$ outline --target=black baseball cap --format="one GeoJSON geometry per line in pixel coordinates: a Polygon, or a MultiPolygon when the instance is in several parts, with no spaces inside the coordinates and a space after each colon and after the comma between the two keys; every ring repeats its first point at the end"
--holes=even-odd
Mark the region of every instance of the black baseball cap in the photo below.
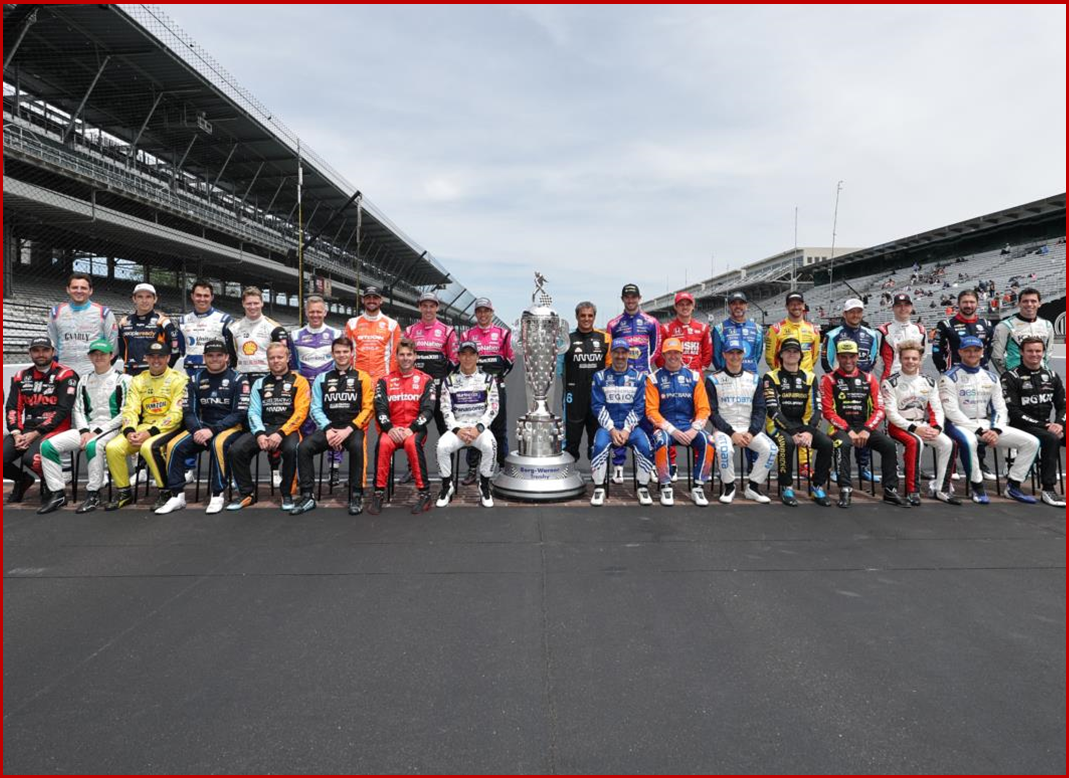
{"type": "Polygon", "coordinates": [[[376,296],[381,298],[383,296],[381,290],[376,286],[367,286],[363,292],[362,297],[376,296]]]}
{"type": "Polygon", "coordinates": [[[28,346],[28,349],[39,348],[54,348],[52,341],[47,337],[39,336],[32,338],[28,346]]]}
{"type": "Polygon", "coordinates": [[[169,344],[164,342],[155,341],[150,344],[146,350],[146,356],[158,355],[167,356],[171,355],[171,349],[169,344]]]}
{"type": "Polygon", "coordinates": [[[799,340],[795,338],[786,338],[779,345],[778,353],[791,349],[801,352],[801,344],[799,340]]]}
{"type": "Polygon", "coordinates": [[[227,351],[226,345],[222,339],[212,339],[206,343],[203,349],[203,353],[214,352],[219,352],[226,353],[227,351]]]}
{"type": "Polygon", "coordinates": [[[894,295],[893,302],[894,305],[897,305],[901,303],[912,304],[911,298],[908,294],[904,293],[899,293],[894,295]]]}
{"type": "Polygon", "coordinates": [[[794,291],[796,292],[791,292],[786,296],[785,303],[789,303],[796,300],[804,303],[804,297],[801,292],[794,291]]]}
{"type": "Polygon", "coordinates": [[[632,283],[627,283],[629,284],[624,285],[621,292],[621,297],[629,295],[636,295],[641,296],[641,294],[638,286],[632,283]]]}

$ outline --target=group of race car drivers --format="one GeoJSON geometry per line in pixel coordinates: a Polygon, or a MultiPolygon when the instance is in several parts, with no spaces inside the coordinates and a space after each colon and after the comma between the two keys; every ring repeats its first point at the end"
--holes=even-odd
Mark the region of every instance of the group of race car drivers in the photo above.
{"type": "MultiPolygon", "coordinates": [[[[480,503],[493,507],[490,479],[507,454],[505,378],[515,363],[510,330],[496,325],[490,299],[475,300],[476,324],[462,335],[437,318],[439,301],[431,291],[419,297],[420,320],[404,330],[381,311],[382,291],[368,286],[362,295],[364,311],[340,330],[325,324],[327,304],[319,295],[306,298],[306,326],[290,332],[263,314],[263,294],[253,286],[242,291],[244,318],[237,320],[214,308],[212,284],[197,280],[190,291],[193,310],[175,322],[156,309],[156,290],[147,282],[134,287],[134,312],[118,321],[108,308],[92,301],[92,277],[75,272],[67,284],[68,300],[50,311],[47,336],[30,341],[31,366],[13,376],[7,407],[3,476],[14,483],[9,502],[19,502],[40,474],[43,514],[66,505],[64,455],[84,450],[88,469],[87,498],[76,511],[117,510],[134,502],[130,468],[139,456],[160,490],[154,511],[163,515],[186,507],[185,491],[198,453],[209,454],[209,513],[239,510],[255,502],[254,460],[264,451],[284,510],[296,516],[314,509],[315,455],[328,453],[334,465],[349,453],[348,510],[363,513],[368,429],[373,419],[378,431],[369,514],[382,511],[394,451],[404,449],[417,493],[412,513],[432,507],[424,444],[432,420],[439,434],[437,458],[442,487],[435,504],[444,508],[456,494],[451,455],[467,448],[467,484],[479,482],[480,503]],[[101,498],[108,471],[117,492],[106,505],[101,498]],[[232,479],[237,489],[228,505],[224,494],[232,479]]],[[[717,466],[722,504],[736,498],[735,449],[747,449],[744,498],[767,504],[760,485],[775,468],[783,504],[796,507],[794,461],[808,471],[811,498],[826,507],[829,478],[838,481],[838,506],[850,506],[852,487],[849,449],[855,449],[860,478],[883,483],[883,501],[900,507],[920,504],[921,453],[927,443],[936,453],[936,471],[927,492],[944,503],[961,504],[952,487],[952,451],[959,449],[974,503],[986,504],[984,450],[993,446],[1013,453],[1005,495],[1022,502],[1036,502],[1020,485],[1039,455],[1043,503],[1065,505],[1055,488],[1065,423],[1065,387],[1047,363],[1054,328],[1038,316],[1039,293],[1029,288],[1020,294],[1020,313],[995,325],[976,316],[976,294],[962,291],[955,316],[937,325],[931,348],[939,383],[921,373],[927,332],[915,322],[908,295],[894,297],[894,320],[874,329],[865,324],[863,303],[853,298],[844,304],[843,323],[821,337],[798,291],[786,296],[787,317],[764,332],[750,317],[745,294],[729,296],[729,317],[713,327],[695,320],[692,295],[676,295],[676,319],[664,325],[642,311],[639,287],[629,283],[622,289],[623,312],[598,331],[593,303],[576,306],[577,325],[557,366],[564,383],[565,450],[578,459],[585,432],[594,485],[592,505],[605,504],[611,457],[613,483],[622,483],[626,449],[634,450],[638,501],[651,505],[649,482],[656,473],[660,504],[673,505],[677,447],[693,450],[691,500],[707,506],[704,486],[717,466]],[[905,494],[899,494],[896,440],[905,446],[905,494]],[[871,472],[869,449],[881,455],[881,475],[871,472]],[[825,373],[818,382],[814,370],[818,355],[825,373]],[[758,376],[762,356],[770,370],[758,376]]]]}

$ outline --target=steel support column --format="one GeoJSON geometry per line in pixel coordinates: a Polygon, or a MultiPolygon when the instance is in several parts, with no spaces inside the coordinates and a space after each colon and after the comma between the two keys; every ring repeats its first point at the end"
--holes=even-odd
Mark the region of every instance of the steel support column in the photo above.
{"type": "Polygon", "coordinates": [[[81,101],[77,109],[71,116],[71,118],[61,138],[62,142],[65,142],[73,129],[91,94],[103,72],[110,60],[110,55],[106,55],[81,101]]]}

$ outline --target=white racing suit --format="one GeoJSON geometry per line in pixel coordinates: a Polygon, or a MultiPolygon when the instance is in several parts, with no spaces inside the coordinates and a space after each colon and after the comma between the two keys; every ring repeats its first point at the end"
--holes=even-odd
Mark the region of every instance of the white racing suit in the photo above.
{"type": "Polygon", "coordinates": [[[999,380],[993,372],[985,368],[969,368],[961,364],[953,367],[939,379],[939,393],[947,423],[947,432],[959,446],[963,466],[972,484],[980,484],[983,479],[977,452],[980,434],[987,430],[994,430],[999,433],[997,448],[1006,450],[1017,449],[1018,454],[1009,472],[1009,478],[1019,484],[1024,480],[1039,450],[1039,440],[1030,434],[1008,426],[1008,415],[999,380]]]}
{"type": "Polygon", "coordinates": [[[498,414],[499,406],[498,384],[495,377],[476,369],[471,375],[458,371],[443,379],[441,390],[441,410],[447,430],[439,439],[437,446],[437,457],[439,473],[443,480],[448,480],[452,475],[452,453],[467,446],[456,433],[463,427],[477,427],[480,433],[471,444],[482,455],[479,464],[480,475],[487,478],[492,476],[497,462],[497,446],[495,438],[489,427],[498,414]]]}
{"type": "Polygon", "coordinates": [[[736,432],[749,432],[753,437],[747,448],[757,455],[748,479],[759,485],[765,481],[776,460],[779,448],[764,432],[766,417],[766,407],[761,382],[756,373],[744,370],[736,376],[725,370],[711,374],[707,379],[706,387],[712,413],[710,420],[715,428],[714,441],[717,453],[717,464],[723,484],[733,484],[735,480],[734,447],[731,435],[736,432]]]}
{"type": "Polygon", "coordinates": [[[933,490],[950,493],[950,480],[949,465],[953,450],[953,442],[944,431],[945,425],[944,413],[935,381],[931,378],[922,374],[908,375],[895,373],[881,383],[881,393],[888,425],[887,430],[890,436],[905,447],[905,462],[906,492],[911,494],[920,492],[918,480],[921,469],[921,459],[925,445],[932,446],[936,455],[936,472],[933,490]],[[917,434],[916,430],[919,425],[927,425],[941,432],[937,437],[926,442],[917,434]]]}
{"type": "Polygon", "coordinates": [[[100,491],[105,483],[107,465],[104,450],[108,442],[118,433],[121,422],[121,412],[131,378],[113,367],[101,375],[93,371],[79,379],[75,401],[72,412],[72,428],[45,440],[41,446],[42,471],[47,487],[53,491],[60,491],[65,487],[61,455],[79,450],[82,434],[87,432],[93,435],[85,448],[89,479],[87,485],[87,491],[100,491]]]}

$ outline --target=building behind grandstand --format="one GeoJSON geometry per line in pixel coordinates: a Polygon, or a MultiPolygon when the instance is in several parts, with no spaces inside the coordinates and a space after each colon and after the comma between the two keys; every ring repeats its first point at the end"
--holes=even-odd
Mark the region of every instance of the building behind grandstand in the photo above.
{"type": "Polygon", "coordinates": [[[441,301],[439,317],[454,324],[468,324],[476,297],[281,122],[156,7],[136,5],[4,5],[4,352],[23,358],[28,339],[42,333],[47,310],[64,299],[64,284],[71,271],[89,272],[95,279],[95,299],[121,313],[131,309],[130,294],[136,282],[150,281],[160,293],[159,307],[170,314],[189,310],[188,291],[196,278],[208,278],[215,287],[217,308],[240,315],[240,289],[248,284],[264,289],[266,313],[286,325],[297,325],[300,294],[319,293],[327,298],[330,320],[336,324],[357,312],[358,289],[372,283],[385,291],[385,311],[406,324],[418,318],[417,299],[422,292],[435,289],[441,301]],[[303,170],[303,196],[298,204],[298,166],[303,170]]]}

